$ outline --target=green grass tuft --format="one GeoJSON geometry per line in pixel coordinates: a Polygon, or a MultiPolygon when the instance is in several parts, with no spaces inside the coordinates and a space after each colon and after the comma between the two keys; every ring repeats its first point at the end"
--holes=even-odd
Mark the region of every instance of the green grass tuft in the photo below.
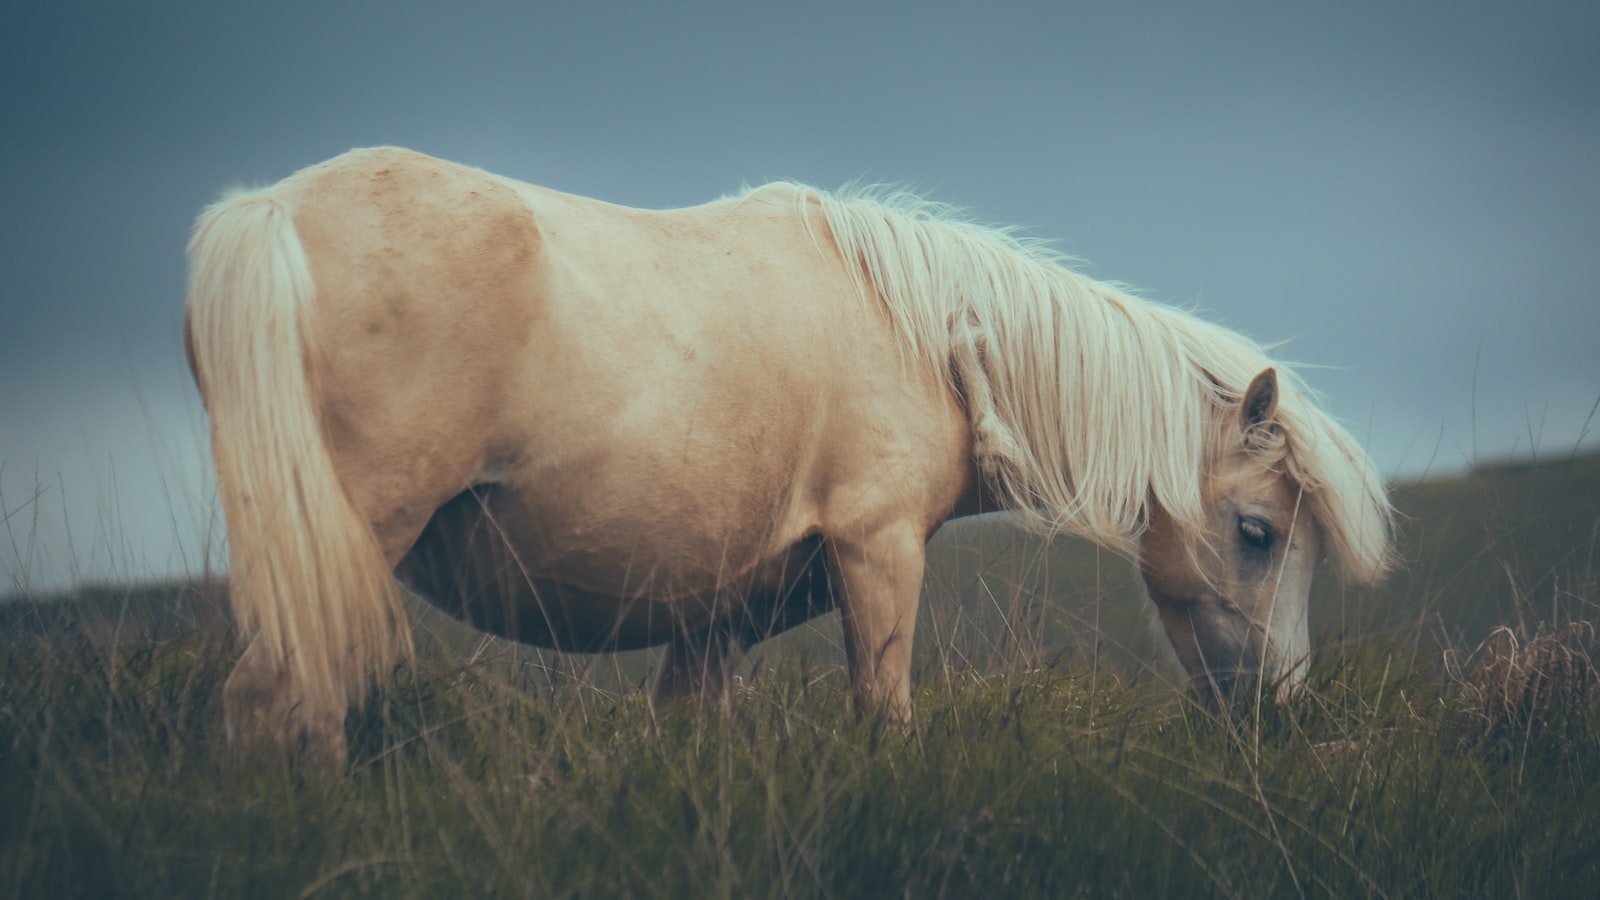
{"type": "Polygon", "coordinates": [[[744,691],[729,716],[677,715],[653,732],[642,691],[555,686],[517,659],[420,660],[391,677],[350,720],[353,758],[345,777],[323,778],[265,750],[238,759],[222,742],[214,697],[230,659],[194,636],[111,649],[63,635],[14,648],[0,667],[0,887],[17,896],[918,896],[1570,896],[1599,879],[1600,721],[1593,691],[1529,693],[1518,717],[1486,732],[1479,703],[1437,667],[1404,664],[1377,646],[1317,666],[1307,703],[1212,712],[1155,685],[1133,688],[1075,665],[982,678],[956,673],[923,682],[917,724],[907,729],[853,714],[842,673],[781,666],[744,691]]]}

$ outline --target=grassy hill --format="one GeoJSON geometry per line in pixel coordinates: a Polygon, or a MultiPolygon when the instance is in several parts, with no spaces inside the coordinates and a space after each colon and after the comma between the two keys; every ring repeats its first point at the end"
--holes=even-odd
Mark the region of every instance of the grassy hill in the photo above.
{"type": "Polygon", "coordinates": [[[110,587],[0,604],[0,893],[16,896],[265,896],[790,897],[1591,896],[1600,876],[1600,694],[1596,693],[1600,456],[1525,466],[1490,466],[1457,478],[1397,486],[1404,568],[1380,588],[1349,590],[1327,579],[1316,587],[1314,661],[1307,698],[1293,707],[1209,708],[1145,675],[1157,655],[1128,563],[1072,541],[1041,541],[992,519],[955,523],[935,539],[919,632],[917,723],[902,729],[851,712],[834,617],[768,644],[749,663],[731,716],[680,714],[653,728],[638,686],[651,668],[649,653],[586,657],[542,653],[479,637],[419,604],[424,653],[383,683],[348,723],[353,758],[346,772],[325,776],[265,747],[237,753],[222,740],[216,692],[235,656],[217,585],[110,587]]]}
{"type": "MultiPolygon", "coordinates": [[[[1537,463],[1486,465],[1460,476],[1395,485],[1392,496],[1400,513],[1398,543],[1402,564],[1383,584],[1369,588],[1349,589],[1324,570],[1314,584],[1311,622],[1315,644],[1328,645],[1380,635],[1430,653],[1452,646],[1475,646],[1498,624],[1562,623],[1600,613],[1592,608],[1600,581],[1600,454],[1537,463]]],[[[1063,659],[1087,663],[1127,677],[1177,664],[1151,630],[1152,616],[1129,562],[1080,540],[1048,540],[1019,530],[997,515],[948,523],[931,544],[917,635],[919,668],[991,670],[1013,664],[1035,667],[1063,659]]],[[[70,596],[0,603],[0,637],[60,619],[101,639],[143,637],[162,639],[225,623],[224,586],[194,584],[90,587],[70,596]]],[[[473,632],[419,600],[409,604],[424,653],[520,655],[556,671],[603,680],[612,687],[639,682],[653,672],[655,651],[593,657],[537,652],[473,632]]],[[[841,666],[844,658],[836,615],[765,644],[745,666],[746,674],[790,656],[841,666]]]]}

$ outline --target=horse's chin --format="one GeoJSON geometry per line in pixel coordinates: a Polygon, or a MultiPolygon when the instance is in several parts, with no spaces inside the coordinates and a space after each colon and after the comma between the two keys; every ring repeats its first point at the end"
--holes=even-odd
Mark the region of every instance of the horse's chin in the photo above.
{"type": "Polygon", "coordinates": [[[1204,704],[1219,708],[1231,706],[1255,695],[1259,676],[1254,669],[1208,671],[1192,677],[1189,682],[1189,690],[1204,704]]]}

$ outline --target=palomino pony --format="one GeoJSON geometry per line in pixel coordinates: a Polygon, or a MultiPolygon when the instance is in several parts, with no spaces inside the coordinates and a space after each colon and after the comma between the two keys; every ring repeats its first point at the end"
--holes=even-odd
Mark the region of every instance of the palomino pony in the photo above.
{"type": "Polygon", "coordinates": [[[533,645],[582,652],[667,645],[653,698],[656,709],[685,694],[717,702],[733,667],[753,643],[837,606],[858,705],[904,721],[911,713],[909,664],[927,541],[948,518],[1006,509],[1040,530],[1081,535],[1135,559],[1177,655],[1197,682],[1223,685],[1250,669],[1293,691],[1308,658],[1307,596],[1314,563],[1327,556],[1351,579],[1373,580],[1387,566],[1391,512],[1382,483],[1356,443],[1253,343],[1227,330],[1070,272],[1057,255],[908,195],[838,195],[780,182],[693,209],[646,212],[556,192],[398,149],[354,150],[265,189],[231,193],[202,213],[192,240],[186,334],[191,366],[209,410],[214,461],[230,540],[231,604],[250,643],[224,687],[229,734],[262,733],[335,764],[345,759],[345,713],[411,646],[394,576],[469,625],[533,645]]]}

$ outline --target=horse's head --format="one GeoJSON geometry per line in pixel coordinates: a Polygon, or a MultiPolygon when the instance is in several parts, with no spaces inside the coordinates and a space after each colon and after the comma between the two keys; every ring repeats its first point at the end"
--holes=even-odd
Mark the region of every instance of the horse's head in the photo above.
{"type": "Polygon", "coordinates": [[[1279,701],[1289,698],[1303,682],[1309,650],[1308,597],[1314,567],[1325,549],[1325,537],[1305,487],[1289,474],[1285,436],[1276,417],[1279,390],[1275,370],[1267,369],[1253,379],[1236,410],[1221,425],[1221,438],[1202,483],[1203,522],[1182,524],[1159,507],[1152,510],[1140,542],[1140,572],[1172,645],[1194,684],[1207,694],[1226,693],[1241,674],[1258,674],[1276,687],[1279,701]]]}

